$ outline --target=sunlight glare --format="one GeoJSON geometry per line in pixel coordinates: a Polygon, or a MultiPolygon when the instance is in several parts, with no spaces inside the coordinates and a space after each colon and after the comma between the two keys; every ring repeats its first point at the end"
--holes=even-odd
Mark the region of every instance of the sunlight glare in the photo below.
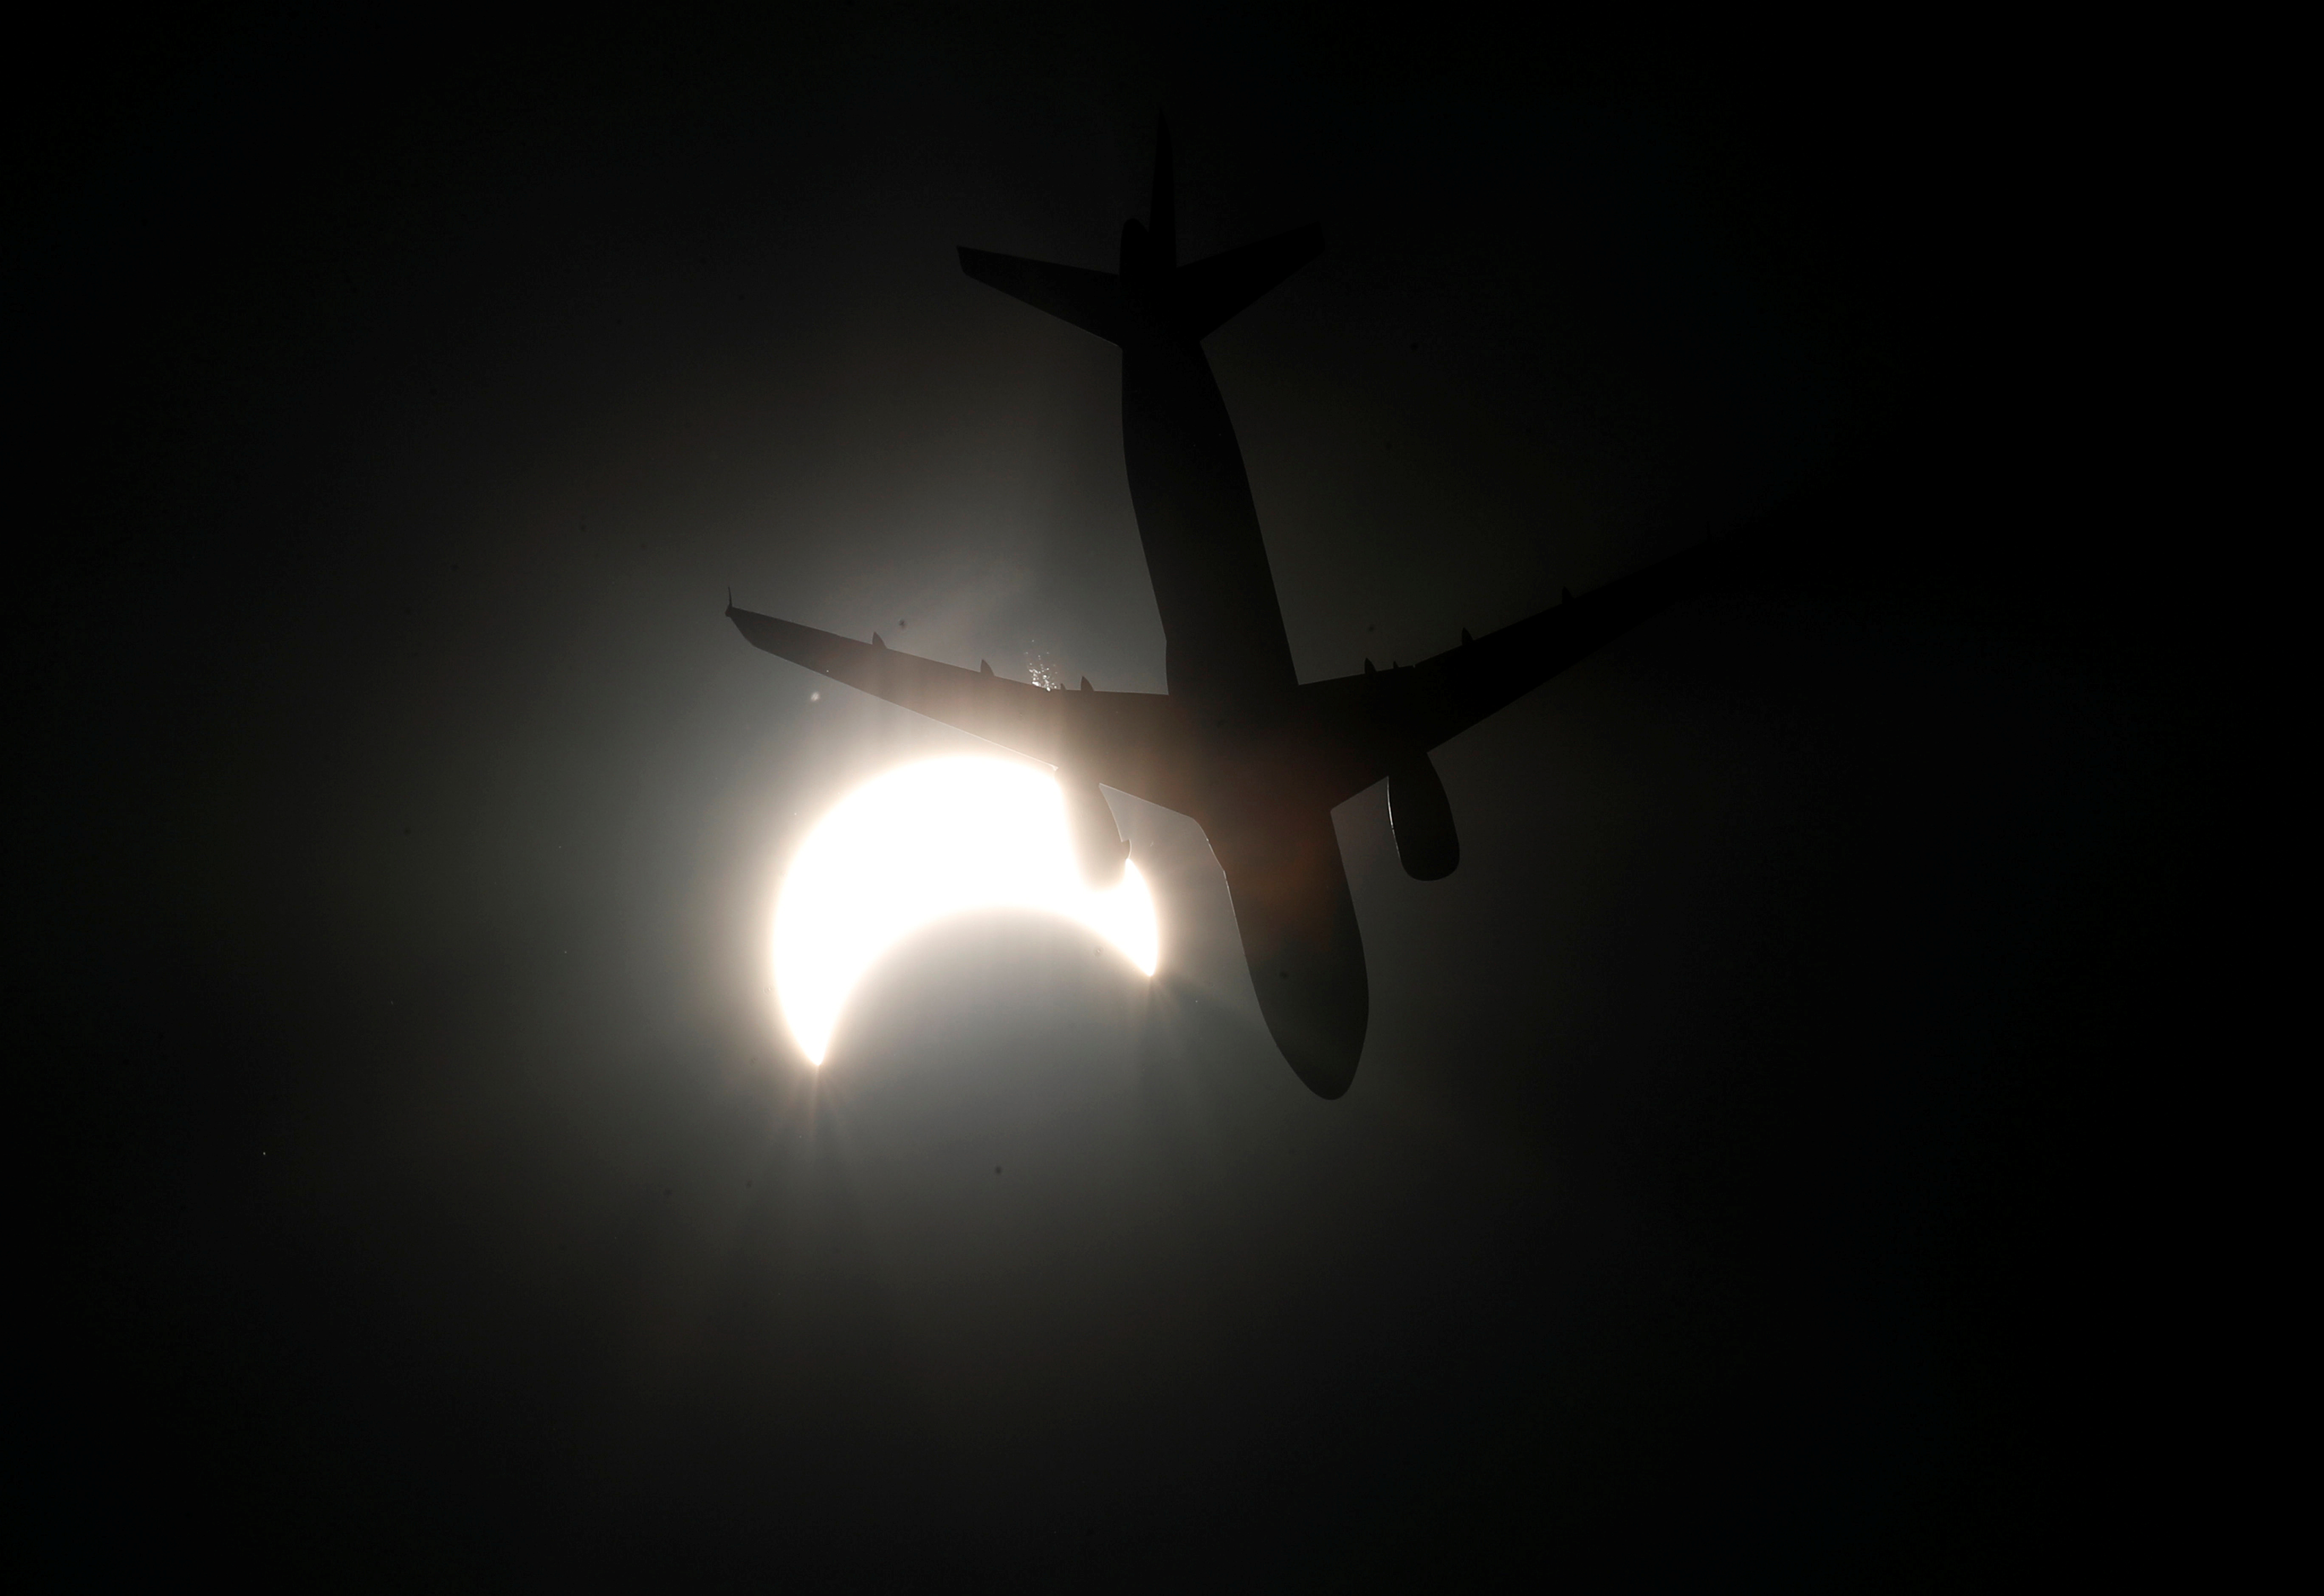
{"type": "Polygon", "coordinates": [[[1121,881],[1110,891],[1092,892],[1074,867],[1061,792],[1054,779],[1036,770],[988,757],[934,760],[889,771],[850,793],[816,826],[791,863],[777,901],[773,954],[777,992],[785,1019],[811,1064],[821,1065],[851,988],[895,941],[936,919],[984,908],[1031,909],[1062,915],[1090,927],[1150,977],[1157,961],[1158,936],[1151,894],[1134,865],[1125,865],[1121,881]]]}

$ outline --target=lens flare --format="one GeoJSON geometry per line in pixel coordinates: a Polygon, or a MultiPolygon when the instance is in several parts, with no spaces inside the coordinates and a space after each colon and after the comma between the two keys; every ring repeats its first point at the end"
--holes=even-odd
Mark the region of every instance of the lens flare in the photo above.
{"type": "Polygon", "coordinates": [[[848,794],[810,832],[785,875],[776,910],[773,956],[777,993],[787,1024],[811,1063],[821,1065],[851,989],[892,944],[935,920],[981,909],[1028,909],[1057,914],[1088,927],[1150,977],[1157,962],[1158,935],[1150,891],[1133,864],[1111,890],[1092,891],[1074,868],[1062,793],[1053,778],[1022,766],[988,758],[954,758],[914,764],[888,772],[848,794]]]}

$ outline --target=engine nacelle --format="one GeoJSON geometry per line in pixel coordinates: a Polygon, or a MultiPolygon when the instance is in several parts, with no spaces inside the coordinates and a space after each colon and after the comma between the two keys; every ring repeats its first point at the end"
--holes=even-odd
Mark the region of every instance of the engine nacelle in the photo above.
{"type": "Polygon", "coordinates": [[[1076,864],[1085,883],[1094,890],[1107,890],[1120,882],[1130,848],[1120,835],[1111,809],[1094,780],[1075,780],[1060,771],[1058,779],[1064,796],[1067,826],[1076,864]]]}
{"type": "Polygon", "coordinates": [[[1457,835],[1448,797],[1440,779],[1425,752],[1400,761],[1390,770],[1388,797],[1391,826],[1399,860],[1408,875],[1419,881],[1436,881],[1450,875],[1458,865],[1460,854],[1457,835]]]}

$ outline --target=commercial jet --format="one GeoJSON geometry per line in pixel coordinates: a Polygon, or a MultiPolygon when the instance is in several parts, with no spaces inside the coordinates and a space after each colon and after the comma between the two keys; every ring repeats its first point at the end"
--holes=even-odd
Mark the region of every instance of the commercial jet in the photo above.
{"type": "Polygon", "coordinates": [[[1054,690],[908,654],[728,605],[727,614],[754,647],[1056,768],[1079,867],[1095,888],[1117,881],[1128,854],[1101,785],[1181,813],[1200,824],[1224,872],[1261,1015],[1298,1079],[1326,1100],[1348,1091],[1360,1057],[1370,1012],[1366,959],[1331,810],[1385,778],[1395,845],[1403,869],[1421,881],[1446,878],[1461,859],[1452,812],[1429,752],[1701,585],[1719,548],[1709,544],[1543,612],[1414,665],[1302,684],[1295,669],[1246,470],[1202,340],[1320,252],[1321,227],[1310,225],[1186,265],[1177,260],[1167,127],[1159,130],[1148,222],[1126,221],[1113,272],[960,248],[966,274],[1120,347],[1127,479],[1166,639],[1166,693],[1054,690]]]}

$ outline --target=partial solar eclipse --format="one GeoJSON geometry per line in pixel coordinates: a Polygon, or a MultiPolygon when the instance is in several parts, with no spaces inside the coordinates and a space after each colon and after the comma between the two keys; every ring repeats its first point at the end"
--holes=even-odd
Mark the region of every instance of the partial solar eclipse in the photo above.
{"type": "Polygon", "coordinates": [[[822,1064],[852,988],[894,943],[936,920],[982,909],[1024,909],[1056,914],[1084,925],[1150,977],[1157,962],[1158,936],[1151,894],[1134,865],[1125,865],[1118,886],[1095,892],[1084,884],[1072,854],[1062,792],[1054,779],[1036,770],[992,758],[933,760],[889,771],[852,792],[815,826],[789,866],[777,902],[773,954],[777,993],[786,1022],[810,1063],[822,1064]]]}

